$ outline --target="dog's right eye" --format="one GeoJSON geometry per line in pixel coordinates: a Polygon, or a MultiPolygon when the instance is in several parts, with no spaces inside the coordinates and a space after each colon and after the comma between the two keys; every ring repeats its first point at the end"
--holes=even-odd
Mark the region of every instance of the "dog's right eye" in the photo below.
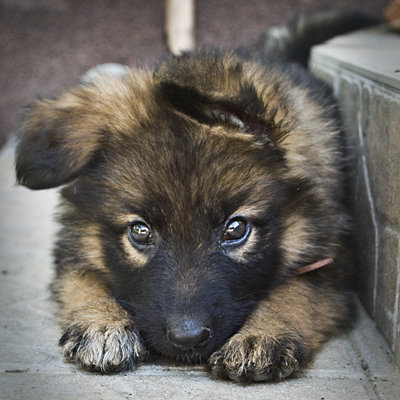
{"type": "Polygon", "coordinates": [[[243,241],[247,238],[250,232],[250,226],[247,221],[242,218],[234,218],[228,222],[225,228],[222,238],[222,242],[226,244],[238,244],[243,241]]]}
{"type": "Polygon", "coordinates": [[[133,244],[146,245],[148,245],[152,244],[152,239],[151,230],[149,226],[143,222],[134,222],[134,223],[130,225],[128,232],[129,238],[133,244]]]}

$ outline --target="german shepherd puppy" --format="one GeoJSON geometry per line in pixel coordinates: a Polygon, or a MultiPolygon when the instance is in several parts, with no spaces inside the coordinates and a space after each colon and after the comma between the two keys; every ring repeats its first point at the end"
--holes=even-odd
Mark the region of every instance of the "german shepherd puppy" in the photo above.
{"type": "Polygon", "coordinates": [[[63,332],[60,342],[66,357],[88,370],[110,372],[131,369],[150,351],[174,360],[189,362],[205,361],[213,375],[240,381],[282,379],[306,366],[327,339],[353,319],[352,296],[347,283],[350,268],[342,245],[349,221],[343,206],[343,160],[336,109],[329,92],[299,64],[305,63],[311,44],[370,22],[356,14],[322,12],[294,19],[288,27],[268,33],[258,60],[227,51],[200,51],[171,56],[152,70],[131,69],[122,76],[100,74],[87,84],[81,84],[54,100],[37,101],[30,108],[17,149],[16,166],[18,182],[34,190],[63,185],[60,212],[61,227],[55,249],[56,276],[52,287],[60,306],[60,316],[63,332]],[[327,29],[318,37],[321,25],[327,29]]]}

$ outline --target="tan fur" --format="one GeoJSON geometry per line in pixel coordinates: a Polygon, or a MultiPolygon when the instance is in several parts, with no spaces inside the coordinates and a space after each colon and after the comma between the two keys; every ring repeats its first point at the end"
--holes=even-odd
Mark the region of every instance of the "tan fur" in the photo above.
{"type": "Polygon", "coordinates": [[[209,366],[216,376],[227,376],[231,379],[240,381],[251,375],[253,380],[282,379],[297,372],[304,364],[300,365],[297,360],[304,357],[303,351],[310,351],[306,357],[306,363],[311,361],[310,355],[318,351],[329,336],[338,329],[336,322],[337,312],[347,312],[343,300],[342,309],[338,308],[338,294],[334,291],[326,290],[314,291],[301,276],[291,280],[273,292],[267,300],[261,302],[243,327],[222,348],[210,357],[209,366]],[[279,351],[281,358],[277,366],[276,351],[279,351]]]}
{"type": "Polygon", "coordinates": [[[122,237],[122,242],[123,248],[126,253],[130,259],[132,263],[132,266],[136,267],[140,267],[146,265],[146,264],[149,260],[150,256],[142,253],[135,249],[130,242],[127,236],[122,237]]]}
{"type": "Polygon", "coordinates": [[[284,251],[285,257],[288,263],[291,264],[303,256],[307,254],[307,252],[312,245],[309,241],[309,232],[312,228],[308,223],[306,219],[301,216],[297,215],[290,215],[286,220],[286,224],[282,238],[281,242],[282,250],[284,251]]]}
{"type": "Polygon", "coordinates": [[[134,368],[135,360],[144,359],[146,351],[139,336],[135,330],[135,323],[128,314],[110,295],[110,289],[107,281],[99,273],[91,272],[70,271],[64,274],[55,289],[61,304],[60,313],[61,325],[65,331],[64,335],[61,341],[64,347],[64,354],[70,361],[78,361],[84,368],[102,371],[106,371],[111,368],[118,369],[134,368]]]}
{"type": "Polygon", "coordinates": [[[100,233],[96,225],[89,225],[84,228],[81,237],[82,252],[84,256],[88,263],[94,265],[102,271],[107,271],[104,261],[104,254],[103,249],[99,240],[100,233]]]}

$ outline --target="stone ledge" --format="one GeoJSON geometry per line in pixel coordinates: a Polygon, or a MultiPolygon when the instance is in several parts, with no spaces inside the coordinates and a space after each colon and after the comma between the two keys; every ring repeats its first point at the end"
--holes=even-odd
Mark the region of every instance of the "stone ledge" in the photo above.
{"type": "Polygon", "coordinates": [[[337,70],[342,70],[351,71],[357,74],[395,89],[400,90],[400,34],[395,29],[400,30],[400,21],[397,26],[391,25],[395,28],[389,31],[387,26],[375,28],[369,30],[356,32],[343,36],[337,37],[322,45],[316,46],[312,49],[311,62],[311,69],[313,64],[324,65],[328,66],[337,70]]]}

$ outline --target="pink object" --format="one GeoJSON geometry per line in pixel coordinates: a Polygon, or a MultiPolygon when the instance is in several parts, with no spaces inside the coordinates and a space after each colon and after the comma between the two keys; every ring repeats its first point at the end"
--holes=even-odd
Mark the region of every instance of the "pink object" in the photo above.
{"type": "Polygon", "coordinates": [[[333,258],[326,258],[315,263],[307,265],[301,268],[295,272],[295,275],[298,275],[310,272],[320,268],[329,264],[333,262],[334,261],[333,258]]]}

